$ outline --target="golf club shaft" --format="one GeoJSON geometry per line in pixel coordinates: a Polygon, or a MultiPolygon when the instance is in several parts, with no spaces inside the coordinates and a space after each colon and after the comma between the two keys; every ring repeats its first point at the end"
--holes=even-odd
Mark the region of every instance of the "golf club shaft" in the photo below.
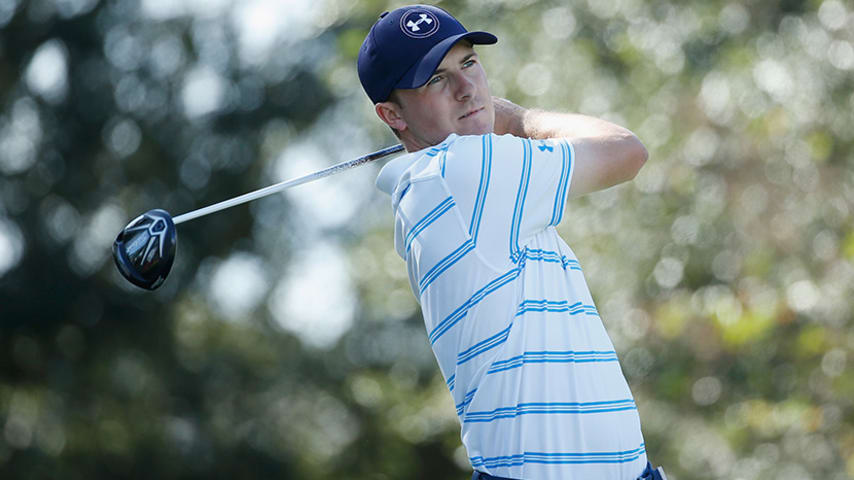
{"type": "Polygon", "coordinates": [[[306,183],[338,173],[402,151],[404,147],[399,144],[360,157],[331,166],[322,170],[293,179],[285,181],[224,201],[179,215],[172,219],[175,225],[203,216],[264,197],[281,191],[288,188],[306,183]]]}

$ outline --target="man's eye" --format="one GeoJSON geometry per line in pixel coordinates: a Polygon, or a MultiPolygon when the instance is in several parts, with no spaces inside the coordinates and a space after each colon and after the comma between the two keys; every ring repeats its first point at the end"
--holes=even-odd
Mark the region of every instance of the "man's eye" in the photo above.
{"type": "Polygon", "coordinates": [[[471,66],[476,63],[475,60],[467,60],[463,65],[464,67],[468,67],[471,66]]]}
{"type": "Polygon", "coordinates": [[[437,76],[432,77],[428,82],[429,85],[432,85],[438,83],[441,79],[442,77],[437,75],[437,76]]]}

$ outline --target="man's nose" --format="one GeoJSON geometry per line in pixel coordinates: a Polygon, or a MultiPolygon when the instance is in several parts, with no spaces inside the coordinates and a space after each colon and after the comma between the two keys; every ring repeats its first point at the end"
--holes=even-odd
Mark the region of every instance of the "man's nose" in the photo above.
{"type": "Polygon", "coordinates": [[[469,99],[473,94],[475,87],[474,82],[466,76],[461,74],[457,74],[455,80],[455,89],[456,99],[459,101],[465,101],[469,99]]]}

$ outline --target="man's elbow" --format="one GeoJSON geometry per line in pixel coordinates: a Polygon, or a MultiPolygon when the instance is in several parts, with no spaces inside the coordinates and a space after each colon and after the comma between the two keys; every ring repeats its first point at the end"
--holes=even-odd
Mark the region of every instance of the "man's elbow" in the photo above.
{"type": "Polygon", "coordinates": [[[626,146],[627,150],[625,154],[626,164],[625,172],[627,173],[627,181],[635,178],[637,174],[646,162],[649,156],[648,151],[644,145],[637,136],[631,134],[626,139],[626,146]]]}

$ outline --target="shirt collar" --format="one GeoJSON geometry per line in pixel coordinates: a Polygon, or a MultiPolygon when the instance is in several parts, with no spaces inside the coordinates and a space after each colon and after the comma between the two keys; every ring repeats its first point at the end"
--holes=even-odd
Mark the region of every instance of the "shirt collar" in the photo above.
{"type": "MultiPolygon", "coordinates": [[[[377,188],[389,195],[392,195],[405,171],[427,151],[433,148],[437,148],[437,146],[429,147],[400,156],[388,162],[381,170],[377,178],[376,183],[377,188]]],[[[454,139],[457,135],[452,132],[440,145],[444,144],[454,139]]]]}
{"type": "Polygon", "coordinates": [[[410,167],[420,155],[421,151],[416,151],[393,159],[384,165],[376,179],[376,187],[388,195],[392,194],[405,170],[410,167]]]}

